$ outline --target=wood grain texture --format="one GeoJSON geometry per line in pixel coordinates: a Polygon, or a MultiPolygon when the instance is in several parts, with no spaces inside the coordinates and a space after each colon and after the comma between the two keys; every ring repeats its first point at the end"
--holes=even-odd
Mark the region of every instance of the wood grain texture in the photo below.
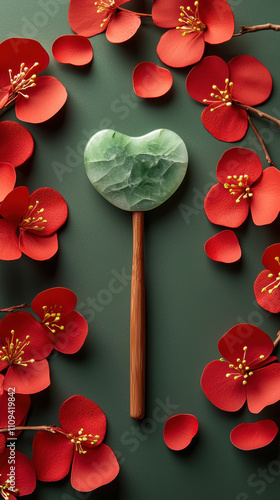
{"type": "Polygon", "coordinates": [[[130,334],[130,414],[133,419],[143,419],[145,412],[145,288],[144,265],[144,211],[132,212],[133,230],[133,252],[132,267],[131,290],[130,334]]]}

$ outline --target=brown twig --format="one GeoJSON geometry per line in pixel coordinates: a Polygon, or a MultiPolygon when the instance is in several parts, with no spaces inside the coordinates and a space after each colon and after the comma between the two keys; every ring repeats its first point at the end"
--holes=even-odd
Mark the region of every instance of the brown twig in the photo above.
{"type": "Polygon", "coordinates": [[[243,104],[237,101],[233,101],[235,105],[236,105],[260,117],[260,118],[264,118],[271,121],[280,127],[280,120],[272,116],[253,107],[248,105],[243,104]]]}
{"type": "Polygon", "coordinates": [[[266,147],[263,139],[256,128],[249,115],[248,113],[248,119],[249,123],[259,142],[264,152],[265,156],[266,159],[269,165],[274,166],[273,162],[270,156],[266,147]]]}
{"type": "Polygon", "coordinates": [[[56,428],[53,424],[52,426],[43,425],[41,426],[19,426],[8,428],[0,428],[0,433],[6,433],[20,431],[29,430],[40,431],[38,430],[50,432],[54,434],[57,432],[56,428]]]}
{"type": "Polygon", "coordinates": [[[261,25],[257,25],[249,27],[243,26],[241,24],[240,28],[240,32],[236,34],[233,35],[234,37],[243,35],[249,33],[251,33],[259,31],[269,30],[280,31],[280,25],[273,24],[269,23],[268,23],[261,25]]]}
{"type": "Polygon", "coordinates": [[[129,10],[122,7],[118,6],[118,9],[122,11],[126,12],[142,17],[152,17],[152,14],[140,13],[132,11],[129,10]]]}
{"type": "Polygon", "coordinates": [[[277,345],[280,340],[280,331],[277,332],[277,337],[275,341],[273,343],[275,348],[276,344],[277,345]]]}
{"type": "Polygon", "coordinates": [[[0,312],[11,312],[17,309],[25,308],[30,307],[28,304],[24,303],[25,304],[15,305],[17,306],[12,306],[5,308],[0,308],[0,312]]]}

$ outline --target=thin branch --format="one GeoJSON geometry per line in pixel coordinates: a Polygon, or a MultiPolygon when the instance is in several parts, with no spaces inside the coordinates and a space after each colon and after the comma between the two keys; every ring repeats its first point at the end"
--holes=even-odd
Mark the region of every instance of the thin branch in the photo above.
{"type": "Polygon", "coordinates": [[[280,25],[270,24],[272,23],[267,23],[267,24],[251,26],[251,27],[242,26],[241,24],[240,28],[240,32],[238,33],[233,35],[233,37],[235,37],[243,35],[249,33],[260,31],[269,30],[280,31],[280,25]]]}
{"type": "Polygon", "coordinates": [[[248,119],[249,123],[259,142],[264,152],[265,156],[266,159],[269,165],[274,166],[271,158],[266,147],[263,139],[256,128],[249,115],[248,113],[248,119]]]}
{"type": "Polygon", "coordinates": [[[12,306],[5,308],[0,308],[0,312],[11,312],[17,309],[25,308],[30,307],[32,307],[25,303],[24,304],[16,305],[17,306],[12,306]]]}
{"type": "Polygon", "coordinates": [[[273,343],[275,348],[276,344],[277,345],[280,340],[280,331],[277,332],[277,337],[275,341],[273,343]]]}
{"type": "Polygon", "coordinates": [[[233,101],[234,104],[260,117],[260,118],[264,118],[271,121],[280,127],[280,120],[270,115],[255,108],[248,105],[243,104],[237,101],[233,101]]]}
{"type": "Polygon", "coordinates": [[[122,7],[118,6],[118,9],[122,11],[126,12],[142,17],[152,17],[152,14],[140,13],[132,11],[129,10],[122,7]]]}
{"type": "Polygon", "coordinates": [[[57,432],[56,428],[54,425],[50,426],[43,425],[41,426],[20,426],[8,428],[0,428],[0,433],[6,433],[20,431],[28,430],[37,431],[41,430],[42,431],[46,431],[50,432],[54,434],[57,432]]]}

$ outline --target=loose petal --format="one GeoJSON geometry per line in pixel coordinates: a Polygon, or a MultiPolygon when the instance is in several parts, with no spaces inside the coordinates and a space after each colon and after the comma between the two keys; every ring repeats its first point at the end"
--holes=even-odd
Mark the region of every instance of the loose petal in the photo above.
{"type": "Polygon", "coordinates": [[[161,96],[167,93],[170,89],[173,83],[173,78],[171,74],[167,69],[160,67],[153,63],[148,62],[144,62],[137,65],[133,73],[133,85],[135,93],[140,97],[145,98],[152,98],[161,96]]]}
{"type": "Polygon", "coordinates": [[[269,419],[267,419],[252,423],[244,423],[240,424],[233,429],[230,436],[231,441],[233,445],[240,449],[245,451],[249,450],[253,450],[261,448],[271,443],[276,436],[278,432],[278,427],[276,423],[269,419]]]}
{"type": "Polygon", "coordinates": [[[171,449],[175,451],[182,450],[188,446],[191,442],[193,438],[196,434],[198,430],[198,421],[196,417],[190,414],[181,414],[170,417],[166,422],[164,428],[164,441],[167,446],[171,449]]]}
{"type": "Polygon", "coordinates": [[[32,136],[28,130],[23,126],[16,122],[8,121],[0,122],[0,158],[2,162],[6,162],[11,163],[14,168],[24,163],[32,155],[34,147],[34,142],[32,136]]]}
{"type": "Polygon", "coordinates": [[[62,108],[66,101],[67,97],[67,92],[64,86],[55,78],[51,76],[41,76],[36,79],[36,85],[30,92],[28,100],[21,96],[18,97],[15,105],[16,115],[19,120],[30,123],[41,123],[47,121],[52,117],[62,108]]]}
{"type": "Polygon", "coordinates": [[[90,63],[93,57],[93,53],[92,46],[88,38],[82,36],[76,35],[66,35],[60,37],[56,39],[52,46],[52,52],[54,57],[58,62],[66,64],[71,64],[77,66],[82,66],[90,63]]]}
{"type": "Polygon", "coordinates": [[[229,230],[225,230],[210,238],[205,244],[205,251],[208,256],[213,260],[220,262],[227,263],[231,263],[235,262],[241,258],[241,248],[237,237],[233,231],[229,230]]]}

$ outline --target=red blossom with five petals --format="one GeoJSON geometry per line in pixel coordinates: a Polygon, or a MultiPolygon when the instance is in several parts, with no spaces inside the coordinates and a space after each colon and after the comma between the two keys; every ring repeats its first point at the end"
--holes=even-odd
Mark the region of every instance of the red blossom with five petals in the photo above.
{"type": "Polygon", "coordinates": [[[268,247],[265,251],[262,258],[262,263],[266,269],[259,274],[254,284],[254,291],[257,303],[266,310],[273,313],[280,313],[280,242],[268,247]]]}
{"type": "Polygon", "coordinates": [[[36,76],[48,67],[49,59],[48,54],[38,41],[24,38],[9,38],[0,44],[0,109],[8,106],[14,102],[16,115],[19,120],[31,123],[40,123],[46,121],[57,113],[64,104],[67,98],[67,93],[65,88],[55,77],[49,76],[36,76]]]}
{"type": "Polygon", "coordinates": [[[83,345],[88,332],[88,326],[84,317],[79,312],[74,311],[77,301],[76,295],[69,289],[60,287],[56,287],[44,291],[38,294],[34,299],[31,304],[32,309],[39,317],[41,321],[41,326],[47,333],[50,332],[53,336],[53,347],[60,352],[68,354],[76,353],[83,345]]]}
{"type": "Polygon", "coordinates": [[[229,142],[233,142],[241,140],[246,134],[248,126],[248,117],[247,112],[242,106],[254,106],[262,103],[270,96],[272,88],[272,79],[270,74],[266,67],[259,61],[253,57],[248,55],[240,55],[231,59],[228,64],[218,56],[207,56],[190,71],[186,80],[186,88],[191,97],[201,103],[207,105],[201,116],[202,122],[206,129],[216,138],[222,141],[229,142]]]}
{"type": "Polygon", "coordinates": [[[197,63],[202,58],[205,47],[205,42],[211,44],[219,44],[228,41],[233,35],[235,26],[233,13],[229,4],[224,0],[201,0],[197,1],[191,0],[155,0],[153,4],[152,13],[153,20],[155,24],[161,27],[169,29],[161,38],[157,48],[157,52],[160,59],[166,64],[173,67],[183,67],[197,63]]]}
{"type": "Polygon", "coordinates": [[[50,258],[58,251],[58,240],[56,232],[66,220],[68,211],[66,202],[62,196],[56,191],[50,188],[39,188],[30,195],[27,187],[23,186],[16,188],[5,197],[0,207],[0,215],[4,218],[0,220],[0,259],[5,260],[14,260],[20,258],[23,253],[36,260],[45,260],[50,258]]]}
{"type": "Polygon", "coordinates": [[[54,428],[56,434],[40,431],[36,433],[33,443],[33,462],[37,478],[42,481],[57,481],[63,479],[71,471],[71,486],[80,492],[89,492],[112,481],[118,475],[119,465],[113,452],[103,441],[106,430],[106,419],[105,415],[98,405],[83,396],[75,395],[66,400],[62,405],[59,412],[59,419],[61,428],[54,428]]]}
{"type": "Polygon", "coordinates": [[[50,385],[49,368],[48,362],[45,358],[49,355],[52,349],[52,345],[48,333],[43,331],[39,324],[32,315],[26,312],[13,312],[5,316],[0,323],[0,371],[4,373],[3,389],[9,392],[9,388],[14,388],[14,393],[25,394],[33,394],[41,391],[50,385]]]}
{"type": "Polygon", "coordinates": [[[216,172],[219,183],[213,186],[206,196],[204,204],[205,211],[208,218],[212,223],[222,225],[233,228],[240,226],[246,219],[250,209],[253,221],[256,225],[262,225],[269,224],[275,220],[279,213],[280,209],[280,171],[273,167],[268,167],[263,172],[261,161],[255,152],[244,148],[235,147],[226,151],[222,156],[218,163],[216,172]]]}
{"type": "Polygon", "coordinates": [[[275,362],[277,358],[271,355],[274,348],[274,344],[268,335],[256,326],[248,324],[239,324],[230,329],[219,341],[218,348],[223,358],[211,362],[205,367],[201,379],[201,387],[207,398],[219,409],[231,412],[239,410],[247,400],[248,408],[252,413],[258,413],[265,407],[280,400],[280,362],[275,362]]]}
{"type": "Polygon", "coordinates": [[[36,478],[33,465],[30,459],[22,453],[16,450],[14,458],[15,462],[15,474],[11,476],[11,458],[10,456],[11,452],[9,449],[5,449],[0,455],[0,498],[7,500],[15,500],[18,496],[29,495],[35,490],[36,484],[36,478]]]}
{"type": "Polygon", "coordinates": [[[120,43],[128,40],[134,35],[140,26],[141,22],[139,15],[135,13],[127,11],[120,6],[124,5],[131,0],[70,0],[69,11],[68,17],[70,26],[75,33],[87,37],[91,37],[105,31],[106,29],[106,36],[109,42],[116,43],[120,43]]]}

